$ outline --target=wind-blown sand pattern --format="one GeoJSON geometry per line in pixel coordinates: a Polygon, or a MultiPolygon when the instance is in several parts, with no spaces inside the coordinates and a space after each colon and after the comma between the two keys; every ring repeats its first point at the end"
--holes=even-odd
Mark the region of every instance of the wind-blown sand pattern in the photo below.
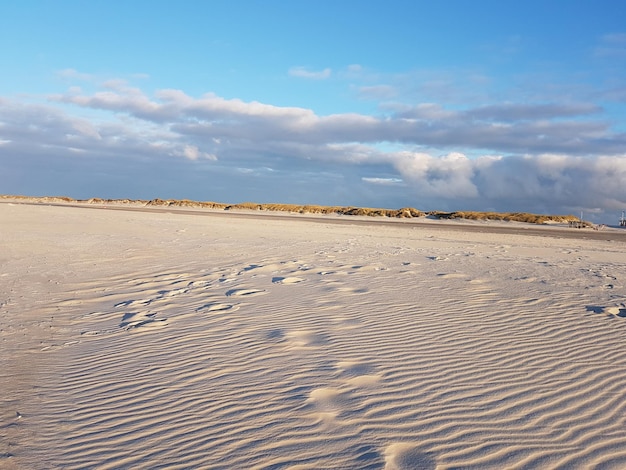
{"type": "Polygon", "coordinates": [[[462,232],[406,225],[340,225],[289,219],[251,219],[0,204],[0,418],[0,468],[131,468],[414,469],[477,468],[626,468],[626,246],[623,242],[515,234],[462,232]]]}

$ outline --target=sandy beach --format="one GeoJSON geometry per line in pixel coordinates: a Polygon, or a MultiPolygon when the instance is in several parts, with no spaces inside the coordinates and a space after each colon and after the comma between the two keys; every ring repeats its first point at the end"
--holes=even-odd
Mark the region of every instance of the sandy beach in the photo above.
{"type": "Polygon", "coordinates": [[[5,469],[429,469],[626,469],[626,238],[620,230],[599,232],[500,224],[386,223],[332,218],[165,211],[119,210],[1,203],[0,218],[0,468],[5,469]]]}

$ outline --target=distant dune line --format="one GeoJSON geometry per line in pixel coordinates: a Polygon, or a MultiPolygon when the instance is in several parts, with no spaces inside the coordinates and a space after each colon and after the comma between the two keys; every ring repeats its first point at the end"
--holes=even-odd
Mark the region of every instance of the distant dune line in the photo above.
{"type": "MultiPolygon", "coordinates": [[[[327,206],[304,206],[264,204],[258,204],[252,209],[249,203],[232,205],[220,203],[155,199],[151,201],[123,199],[99,199],[77,200],[67,197],[37,197],[0,195],[0,204],[5,203],[54,206],[104,210],[115,210],[160,213],[176,213],[191,216],[202,216],[256,219],[261,217],[265,220],[291,218],[302,221],[328,224],[373,225],[400,225],[408,228],[487,233],[494,234],[520,234],[533,236],[614,241],[619,242],[626,242],[626,231],[618,228],[608,228],[604,230],[590,230],[590,224],[575,224],[586,229],[580,230],[568,228],[569,221],[557,222],[557,216],[549,222],[540,223],[507,219],[469,217],[473,214],[495,214],[493,213],[439,213],[449,215],[448,217],[432,215],[425,212],[415,217],[376,216],[372,213],[368,216],[357,213],[356,209],[343,212],[306,212],[286,209],[297,207],[333,207],[327,206]],[[449,214],[464,214],[465,217],[453,217],[449,214]],[[273,207],[274,209],[258,209],[258,207],[273,207]],[[283,206],[283,211],[274,208],[283,206]]],[[[561,217],[573,217],[574,221],[579,220],[571,215],[561,217]]]]}
{"type": "Polygon", "coordinates": [[[301,205],[293,204],[244,202],[235,204],[220,203],[218,202],[169,199],[136,200],[126,199],[110,199],[94,198],[79,200],[64,196],[35,197],[15,195],[0,195],[0,199],[21,200],[40,203],[109,204],[122,205],[139,205],[147,207],[175,207],[226,210],[244,210],[267,211],[307,214],[330,214],[398,218],[410,218],[429,217],[441,219],[495,220],[500,221],[513,221],[537,224],[556,223],[567,223],[571,221],[581,221],[578,217],[571,215],[545,215],[520,212],[501,212],[454,211],[450,212],[438,211],[424,211],[409,207],[404,207],[399,209],[371,208],[348,206],[301,205]]]}

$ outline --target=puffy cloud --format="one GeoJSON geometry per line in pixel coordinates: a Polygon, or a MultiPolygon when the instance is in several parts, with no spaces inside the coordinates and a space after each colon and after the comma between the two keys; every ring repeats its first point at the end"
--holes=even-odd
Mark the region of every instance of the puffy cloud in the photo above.
{"type": "Polygon", "coordinates": [[[109,91],[100,91],[90,95],[81,94],[81,90],[72,90],[72,92],[63,95],[59,94],[49,96],[49,100],[78,105],[83,107],[128,113],[140,117],[144,117],[148,118],[155,117],[159,110],[164,107],[152,101],[138,89],[127,87],[120,87],[120,82],[113,83],[109,82],[106,87],[112,89],[109,91]]]}
{"type": "Polygon", "coordinates": [[[458,153],[452,153],[439,158],[435,158],[427,154],[421,153],[402,152],[397,157],[395,165],[406,180],[413,182],[419,194],[430,198],[434,197],[450,199],[465,198],[476,198],[479,194],[478,189],[473,182],[474,170],[472,162],[465,155],[458,153]]]}
{"type": "Polygon", "coordinates": [[[305,142],[320,145],[341,142],[359,142],[363,143],[394,142],[439,148],[490,150],[503,153],[561,153],[575,155],[612,154],[620,153],[626,144],[626,134],[612,132],[608,122],[588,119],[587,115],[602,111],[599,107],[587,104],[494,105],[459,111],[446,109],[434,103],[420,104],[411,108],[403,107],[390,115],[377,117],[357,114],[343,114],[319,116],[307,108],[280,107],[257,102],[246,102],[236,99],[227,100],[211,93],[195,99],[178,90],[160,90],[153,100],[138,89],[118,86],[115,90],[98,92],[91,95],[72,93],[52,96],[51,100],[92,108],[114,111],[164,125],[178,133],[199,139],[203,136],[212,139],[229,138],[231,142],[255,139],[305,142]]]}
{"type": "MultiPolygon", "coordinates": [[[[0,170],[14,175],[18,168],[35,174],[45,167],[42,162],[57,166],[59,174],[75,175],[88,159],[103,170],[82,177],[93,182],[88,188],[106,187],[104,178],[120,181],[120,172],[141,176],[141,168],[155,180],[167,181],[175,197],[193,197],[207,187],[220,191],[213,199],[226,199],[231,193],[242,199],[390,206],[412,206],[425,209],[521,210],[539,212],[587,211],[597,208],[616,210],[626,207],[626,155],[626,135],[613,130],[610,123],[600,119],[603,109],[588,103],[493,104],[464,109],[448,108],[436,103],[423,103],[412,106],[390,103],[386,113],[377,116],[349,113],[320,116],[310,109],[223,98],[214,94],[192,97],[179,90],[163,89],[150,96],[122,81],[109,81],[97,92],[87,93],[78,88],[51,97],[48,104],[32,104],[0,98],[0,170]],[[71,105],[97,111],[89,118],[71,114],[71,105]],[[180,179],[176,186],[172,180],[173,175],[180,179]]],[[[22,176],[20,193],[34,193],[26,176],[22,176]]],[[[77,184],[60,175],[58,185],[62,188],[77,184]]],[[[146,184],[145,190],[159,190],[159,183],[146,184]]],[[[167,196],[154,193],[140,197],[167,196]]]]}
{"type": "Polygon", "coordinates": [[[626,190],[622,183],[626,177],[626,155],[593,158],[546,154],[531,156],[485,156],[471,160],[462,154],[454,153],[439,157],[421,153],[402,152],[396,155],[393,161],[405,181],[410,181],[417,200],[446,202],[446,206],[461,209],[487,210],[491,208],[502,211],[567,212],[590,211],[600,207],[606,210],[620,210],[626,205],[626,190]]]}
{"type": "Polygon", "coordinates": [[[139,157],[178,156],[215,159],[211,154],[190,145],[168,129],[150,122],[129,118],[117,120],[98,120],[72,116],[55,107],[37,104],[27,104],[3,100],[0,107],[0,139],[8,141],[5,155],[25,155],[40,154],[43,158],[63,155],[66,150],[71,149],[75,152],[93,155],[121,158],[125,155],[139,157]]]}

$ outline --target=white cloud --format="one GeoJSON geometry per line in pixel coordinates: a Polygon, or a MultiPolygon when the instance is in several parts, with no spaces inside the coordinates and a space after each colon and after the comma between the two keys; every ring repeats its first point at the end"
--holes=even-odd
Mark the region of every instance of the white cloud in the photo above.
{"type": "Polygon", "coordinates": [[[370,177],[361,177],[362,181],[372,184],[377,185],[397,185],[403,183],[403,180],[399,178],[392,178],[370,177]]]}
{"type": "Polygon", "coordinates": [[[217,158],[215,155],[200,151],[198,147],[193,145],[183,145],[182,149],[178,149],[173,152],[173,155],[177,156],[181,156],[194,161],[202,158],[215,161],[217,158]]]}
{"type": "Polygon", "coordinates": [[[289,69],[288,74],[293,77],[318,80],[328,79],[331,75],[332,72],[330,68],[326,68],[322,70],[318,71],[309,70],[308,68],[300,66],[296,66],[289,69]]]}
{"type": "Polygon", "coordinates": [[[575,212],[579,210],[601,207],[607,210],[619,210],[626,202],[626,191],[622,183],[626,177],[626,154],[618,156],[591,158],[546,154],[531,156],[486,156],[475,159],[470,159],[461,154],[450,154],[439,158],[428,154],[405,152],[395,155],[394,164],[406,182],[410,182],[418,200],[452,201],[457,208],[512,210],[543,212],[575,212]]]}
{"type": "Polygon", "coordinates": [[[458,153],[452,153],[440,158],[436,158],[430,155],[422,153],[402,152],[396,157],[395,165],[405,179],[416,185],[420,194],[428,197],[453,198],[475,198],[480,194],[473,181],[474,171],[472,161],[462,154],[458,153]]]}
{"type": "MultiPolygon", "coordinates": [[[[181,197],[188,197],[192,186],[244,192],[237,198],[252,199],[260,195],[268,200],[285,201],[286,187],[303,202],[317,202],[322,198],[346,198],[321,201],[329,204],[356,203],[350,197],[369,197],[362,205],[388,206],[393,204],[428,209],[461,208],[558,212],[603,208],[616,210],[626,206],[626,154],[626,137],[601,119],[603,109],[588,103],[500,103],[462,109],[448,108],[436,102],[390,105],[387,114],[377,116],[349,113],[320,116],[310,109],[223,98],[214,94],[192,97],[179,90],[161,90],[150,96],[122,81],[108,81],[105,89],[90,94],[75,87],[65,94],[51,96],[48,105],[37,105],[0,98],[0,168],[21,168],[14,158],[33,163],[27,168],[33,175],[50,165],[57,165],[59,175],[72,175],[78,161],[93,161],[107,168],[100,173],[116,179],[121,171],[141,176],[141,171],[174,184],[171,175],[178,174],[181,197]],[[73,116],[67,104],[98,110],[97,119],[73,116]],[[247,177],[256,178],[252,188],[247,177]]],[[[45,183],[63,188],[76,184],[72,178],[62,176],[45,183]]],[[[29,190],[26,175],[18,190],[22,193],[41,192],[29,190]]],[[[85,182],[98,177],[94,174],[82,175],[85,182]]],[[[93,188],[107,186],[93,179],[93,188]]]]}
{"type": "Polygon", "coordinates": [[[613,154],[621,152],[626,142],[626,134],[612,132],[607,122],[587,118],[602,109],[590,104],[551,104],[487,106],[459,111],[447,109],[435,103],[425,103],[409,108],[405,107],[388,116],[372,116],[353,113],[318,116],[310,108],[280,107],[253,101],[227,100],[211,93],[195,99],[178,90],[162,90],[157,92],[154,99],[147,96],[139,89],[121,86],[118,90],[102,91],[89,95],[72,93],[52,96],[51,100],[131,115],[136,118],[167,126],[179,134],[202,139],[217,139],[228,138],[232,144],[239,140],[292,141],[322,145],[333,143],[359,142],[371,144],[379,142],[394,142],[439,148],[486,149],[507,153],[613,154]]]}

